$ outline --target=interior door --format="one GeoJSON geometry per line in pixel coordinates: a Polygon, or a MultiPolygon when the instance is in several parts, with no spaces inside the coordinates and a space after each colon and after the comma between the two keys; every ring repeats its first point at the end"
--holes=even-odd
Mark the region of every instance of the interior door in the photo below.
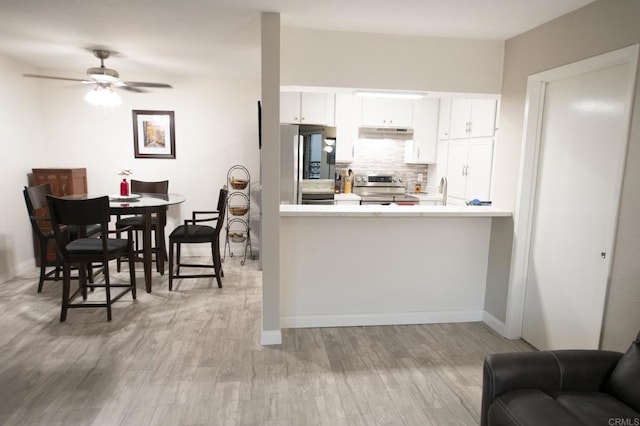
{"type": "Polygon", "coordinates": [[[633,87],[629,70],[630,64],[622,64],[552,81],[546,84],[536,190],[528,261],[522,335],[524,339],[540,350],[571,348],[598,348],[599,343],[619,198],[628,126],[629,92],[633,87]]]}

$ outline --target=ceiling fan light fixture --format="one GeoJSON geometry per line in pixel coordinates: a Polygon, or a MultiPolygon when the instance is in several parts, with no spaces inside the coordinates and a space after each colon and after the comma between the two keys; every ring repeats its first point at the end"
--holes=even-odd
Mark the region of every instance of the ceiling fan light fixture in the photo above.
{"type": "Polygon", "coordinates": [[[103,83],[113,83],[119,81],[119,73],[115,70],[109,68],[101,67],[92,67],[87,70],[87,75],[92,79],[98,82],[103,83]]]}
{"type": "Polygon", "coordinates": [[[97,86],[86,94],[84,99],[89,103],[95,106],[115,107],[120,105],[122,101],[119,95],[113,91],[110,86],[99,84],[97,86]]]}

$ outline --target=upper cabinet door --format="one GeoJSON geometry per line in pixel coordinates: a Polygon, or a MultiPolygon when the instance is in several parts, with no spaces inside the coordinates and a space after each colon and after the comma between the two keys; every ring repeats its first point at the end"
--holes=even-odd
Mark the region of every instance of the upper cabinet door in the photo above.
{"type": "Polygon", "coordinates": [[[387,114],[390,126],[397,127],[411,127],[413,124],[413,117],[414,101],[406,99],[388,99],[387,106],[387,114]]]}
{"type": "Polygon", "coordinates": [[[387,98],[363,97],[361,103],[361,125],[366,126],[403,127],[411,127],[413,124],[413,100],[387,98]]]}
{"type": "Polygon", "coordinates": [[[335,115],[336,139],[336,161],[341,162],[349,162],[353,161],[354,153],[354,145],[357,138],[358,129],[356,123],[354,105],[354,96],[351,94],[345,94],[337,93],[335,103],[335,115]]]}
{"type": "Polygon", "coordinates": [[[386,99],[380,98],[370,98],[366,97],[361,99],[361,124],[364,126],[388,126],[386,99]]]}
{"type": "Polygon", "coordinates": [[[467,99],[453,99],[451,102],[451,112],[450,131],[452,139],[460,139],[469,137],[470,122],[471,116],[472,101],[467,99]]]}
{"type": "Polygon", "coordinates": [[[302,92],[300,100],[300,120],[301,124],[317,124],[333,126],[335,122],[335,95],[331,93],[308,93],[302,92]]]}
{"type": "Polygon", "coordinates": [[[414,102],[414,117],[412,126],[414,130],[414,140],[411,149],[411,153],[405,153],[405,162],[409,163],[428,164],[436,163],[438,113],[439,103],[438,99],[424,98],[414,102]]]}
{"type": "Polygon", "coordinates": [[[334,126],[335,120],[335,95],[331,93],[281,92],[280,97],[280,122],[291,124],[310,124],[334,126]]]}
{"type": "Polygon", "coordinates": [[[280,123],[299,124],[300,122],[300,92],[280,92],[280,123]]]}
{"type": "Polygon", "coordinates": [[[451,120],[450,131],[452,139],[456,139],[494,136],[495,127],[496,109],[497,101],[493,99],[453,99],[451,106],[451,120]]]}
{"type": "Polygon", "coordinates": [[[496,111],[497,101],[490,99],[477,99],[472,101],[471,114],[470,120],[471,124],[469,137],[488,137],[493,136],[495,131],[496,111]]]}

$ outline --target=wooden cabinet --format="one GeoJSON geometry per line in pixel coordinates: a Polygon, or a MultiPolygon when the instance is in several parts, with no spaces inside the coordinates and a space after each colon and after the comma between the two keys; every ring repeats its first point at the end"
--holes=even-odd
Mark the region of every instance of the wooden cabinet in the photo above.
{"type": "MultiPolygon", "coordinates": [[[[32,171],[32,182],[33,186],[49,183],[54,196],[63,196],[87,193],[87,177],[85,168],[34,168],[32,171]]],[[[47,256],[46,260],[48,264],[55,264],[56,255],[55,254],[55,245],[52,240],[47,249],[47,256]]],[[[40,265],[39,255],[40,251],[36,246],[36,263],[40,265]]],[[[37,212],[37,214],[48,215],[48,212],[37,212]]]]}
{"type": "Polygon", "coordinates": [[[451,139],[456,139],[482,137],[489,137],[494,135],[495,129],[496,109],[497,101],[492,99],[453,99],[451,102],[450,125],[450,135],[451,139]]]}
{"type": "Polygon", "coordinates": [[[404,127],[413,127],[413,101],[408,99],[383,98],[371,97],[360,97],[361,109],[361,118],[360,122],[362,126],[404,127]]]}
{"type": "Polygon", "coordinates": [[[355,141],[358,139],[358,129],[355,122],[354,105],[354,96],[351,94],[345,94],[337,93],[335,100],[335,116],[336,138],[336,162],[353,162],[355,141]]]}
{"type": "Polygon", "coordinates": [[[405,162],[417,164],[431,164],[436,163],[438,120],[438,113],[439,103],[438,99],[425,98],[414,102],[414,114],[413,121],[414,137],[412,141],[407,141],[405,149],[405,162]]]}
{"type": "Polygon", "coordinates": [[[448,196],[464,200],[480,199],[478,200],[485,201],[490,199],[492,161],[493,157],[493,138],[475,138],[477,139],[457,140],[449,142],[447,175],[448,183],[448,196]]]}
{"type": "Polygon", "coordinates": [[[33,177],[33,186],[48,183],[51,185],[53,195],[58,196],[62,196],[87,193],[87,185],[86,168],[41,168],[36,169],[32,169],[33,177]]]}
{"type": "Polygon", "coordinates": [[[335,122],[335,95],[331,93],[284,92],[280,93],[280,122],[291,124],[313,124],[334,126],[335,122]]]}

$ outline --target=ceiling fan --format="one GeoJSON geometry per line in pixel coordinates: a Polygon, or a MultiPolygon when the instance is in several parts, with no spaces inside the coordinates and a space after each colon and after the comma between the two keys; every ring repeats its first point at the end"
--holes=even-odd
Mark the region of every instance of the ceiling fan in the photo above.
{"type": "Polygon", "coordinates": [[[120,103],[120,98],[112,91],[112,87],[114,87],[132,92],[143,93],[147,91],[143,88],[172,88],[170,84],[163,83],[124,81],[120,79],[118,71],[104,66],[104,60],[111,56],[111,51],[100,49],[94,49],[92,54],[100,60],[100,67],[89,67],[86,72],[88,78],[78,78],[51,76],[35,74],[23,74],[24,77],[38,78],[80,82],[86,84],[95,84],[94,89],[87,94],[86,100],[91,103],[100,105],[107,104],[114,106],[113,102],[117,99],[116,105],[120,103]],[[101,100],[111,96],[112,102],[97,100],[98,93],[101,100]]]}

